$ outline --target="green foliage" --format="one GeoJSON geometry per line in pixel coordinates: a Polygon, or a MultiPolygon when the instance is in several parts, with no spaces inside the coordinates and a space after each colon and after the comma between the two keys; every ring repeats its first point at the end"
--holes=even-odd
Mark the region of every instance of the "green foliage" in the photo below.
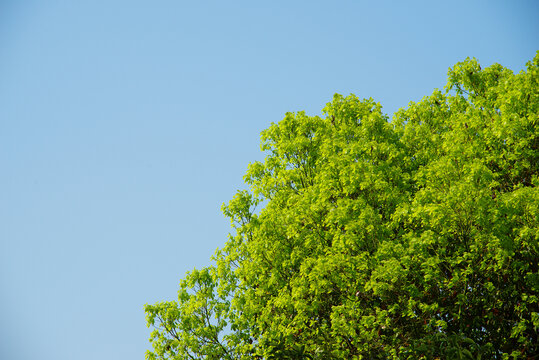
{"type": "Polygon", "coordinates": [[[287,114],[283,120],[262,132],[262,149],[267,155],[265,161],[250,164],[245,179],[251,190],[239,192],[222,210],[232,221],[233,233],[214,257],[214,266],[188,273],[182,282],[177,301],[145,306],[148,325],[155,328],[150,339],[155,350],[146,354],[148,359],[523,359],[539,354],[539,267],[539,54],[517,75],[497,64],[482,70],[475,59],[467,59],[449,70],[447,87],[396,113],[391,122],[374,100],[338,95],[323,109],[325,117],[309,116],[302,112],[287,114]]]}

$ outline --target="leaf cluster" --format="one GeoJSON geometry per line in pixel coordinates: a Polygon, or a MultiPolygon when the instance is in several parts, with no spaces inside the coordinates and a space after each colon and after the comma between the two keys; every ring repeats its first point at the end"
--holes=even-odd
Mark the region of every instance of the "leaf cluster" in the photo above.
{"type": "Polygon", "coordinates": [[[518,75],[497,64],[483,70],[475,59],[467,59],[449,69],[447,87],[397,112],[390,121],[375,100],[337,95],[323,109],[324,117],[308,116],[304,112],[290,113],[261,133],[261,149],[267,154],[264,161],[250,164],[245,179],[251,190],[241,191],[222,209],[234,228],[226,244],[213,255],[214,265],[188,273],[181,283],[178,300],[145,306],[148,325],[154,327],[147,359],[527,359],[539,354],[539,243],[539,53],[518,75]]]}

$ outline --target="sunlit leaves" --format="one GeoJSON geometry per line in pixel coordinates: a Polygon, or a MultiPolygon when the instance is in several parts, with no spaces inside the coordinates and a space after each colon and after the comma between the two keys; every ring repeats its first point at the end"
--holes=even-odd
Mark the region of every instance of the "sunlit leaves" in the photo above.
{"type": "Polygon", "coordinates": [[[395,114],[391,122],[373,99],[337,95],[323,109],[324,117],[308,116],[304,112],[287,113],[284,119],[262,132],[261,147],[267,156],[264,161],[250,164],[244,179],[250,190],[238,192],[222,211],[231,221],[233,231],[225,245],[214,254],[214,266],[188,273],[181,283],[177,301],[146,306],[148,325],[156,328],[152,334],[153,351],[147,354],[148,359],[437,359],[524,358],[538,353],[539,299],[539,55],[518,75],[496,64],[483,69],[475,59],[468,59],[449,69],[446,92],[437,91],[395,114]]]}

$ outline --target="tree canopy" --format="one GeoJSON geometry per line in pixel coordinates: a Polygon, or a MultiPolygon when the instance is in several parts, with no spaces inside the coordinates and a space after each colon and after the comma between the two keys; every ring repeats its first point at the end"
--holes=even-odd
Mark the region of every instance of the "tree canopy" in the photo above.
{"type": "Polygon", "coordinates": [[[390,119],[373,99],[336,95],[323,109],[324,116],[308,116],[304,112],[290,113],[261,133],[261,148],[266,154],[265,161],[250,163],[245,178],[249,191],[239,191],[222,210],[231,221],[233,230],[224,246],[216,251],[211,266],[189,272],[181,282],[178,299],[145,306],[148,326],[154,328],[150,340],[154,349],[147,352],[147,359],[474,359],[529,359],[539,354],[539,245],[539,52],[518,75],[498,64],[483,69],[475,59],[467,59],[449,69],[447,86],[400,110],[390,119]]]}

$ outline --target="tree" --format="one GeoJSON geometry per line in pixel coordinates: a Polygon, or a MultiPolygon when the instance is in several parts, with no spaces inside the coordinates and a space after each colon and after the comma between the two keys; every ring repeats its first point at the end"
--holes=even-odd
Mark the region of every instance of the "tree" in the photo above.
{"type": "Polygon", "coordinates": [[[467,59],[449,69],[447,87],[397,112],[390,122],[379,104],[370,99],[336,95],[323,110],[325,117],[308,116],[303,112],[287,113],[284,119],[261,133],[262,149],[267,155],[264,162],[250,163],[245,179],[251,191],[240,191],[222,210],[231,219],[233,231],[223,248],[216,251],[213,266],[189,272],[181,282],[178,300],[145,306],[148,324],[155,328],[150,338],[154,350],[146,354],[148,359],[423,359],[534,358],[539,352],[539,268],[539,52],[518,75],[497,64],[482,70],[476,59],[467,59]]]}

